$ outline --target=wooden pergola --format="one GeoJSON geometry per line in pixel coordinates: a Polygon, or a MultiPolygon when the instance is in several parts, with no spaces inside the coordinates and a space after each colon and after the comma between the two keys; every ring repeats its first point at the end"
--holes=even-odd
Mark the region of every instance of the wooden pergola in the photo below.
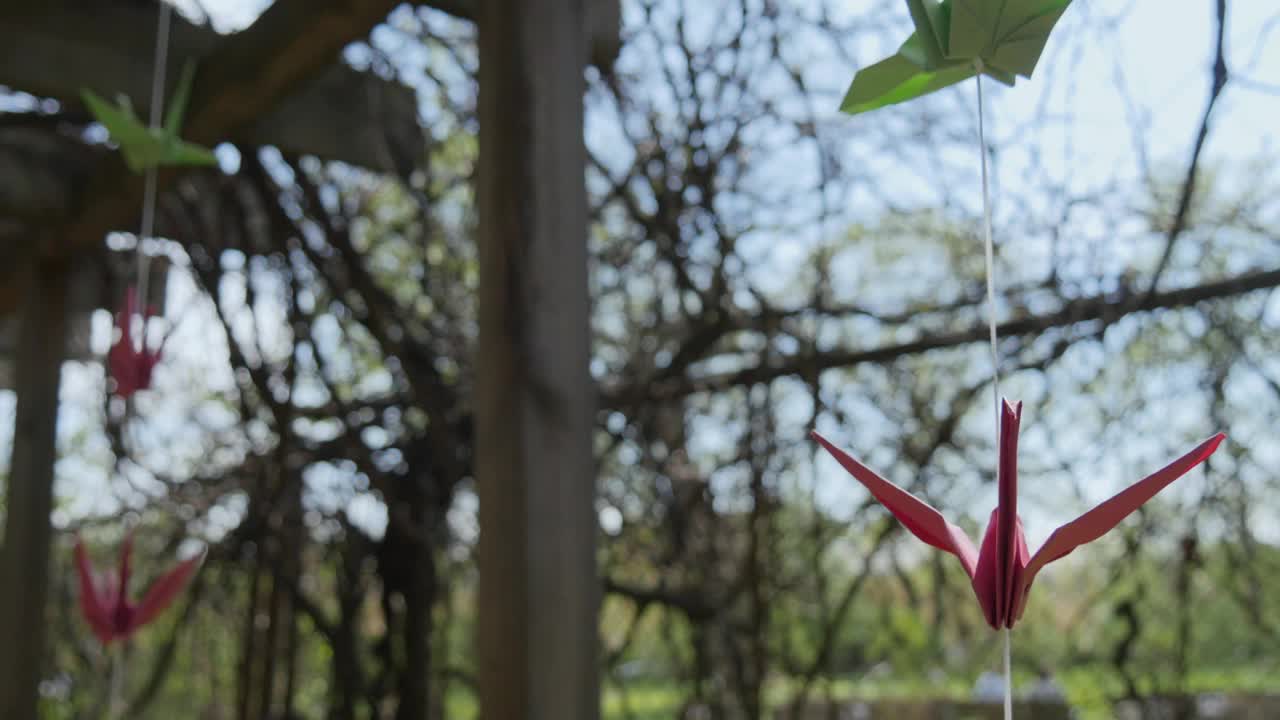
{"type": "MultiPolygon", "coordinates": [[[[595,390],[588,371],[589,342],[583,128],[584,63],[609,64],[618,49],[618,0],[431,0],[421,3],[478,23],[483,80],[480,90],[480,350],[477,365],[477,473],[481,496],[480,695],[485,718],[592,719],[598,715],[594,486],[591,440],[595,390]]],[[[20,313],[14,376],[18,396],[0,580],[0,717],[34,720],[43,646],[59,377],[71,314],[68,289],[77,256],[100,245],[106,233],[133,227],[144,185],[115,155],[86,153],[82,146],[74,152],[49,151],[67,164],[43,184],[0,168],[0,316],[20,313]]],[[[174,27],[172,61],[201,58],[183,136],[206,145],[230,140],[386,170],[388,144],[413,140],[396,125],[414,105],[405,90],[355,72],[337,62],[345,45],[363,39],[401,3],[397,0],[277,0],[250,28],[227,37],[183,23],[174,27]],[[364,112],[332,112],[332,98],[351,98],[355,92],[384,99],[364,112]]],[[[112,2],[104,9],[75,0],[51,0],[0,9],[0,84],[75,105],[81,86],[146,98],[154,6],[112,2]],[[93,47],[93,62],[74,63],[86,46],[93,47]]],[[[162,172],[161,188],[174,177],[162,172]]]]}

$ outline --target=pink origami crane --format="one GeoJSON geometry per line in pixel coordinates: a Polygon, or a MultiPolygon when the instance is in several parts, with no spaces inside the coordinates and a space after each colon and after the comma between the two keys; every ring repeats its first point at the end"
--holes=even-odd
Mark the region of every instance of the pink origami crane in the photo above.
{"type": "Polygon", "coordinates": [[[108,354],[108,362],[110,373],[115,381],[115,393],[123,398],[128,398],[139,390],[148,389],[151,385],[153,370],[160,360],[163,342],[153,350],[149,350],[146,345],[145,328],[146,322],[152,315],[149,307],[143,316],[143,335],[140,349],[135,345],[132,329],[133,318],[138,311],[136,289],[131,285],[126,292],[125,307],[116,316],[116,324],[120,331],[120,337],[112,346],[108,354]]]}
{"type": "Polygon", "coordinates": [[[85,619],[96,636],[104,646],[117,639],[126,639],[143,626],[150,622],[169,606],[185,586],[204,558],[202,552],[182,562],[159,578],[147,592],[140,603],[134,604],[128,598],[128,585],[131,572],[130,559],[133,539],[131,532],[122,542],[118,572],[95,573],[82,542],[78,538],[74,550],[80,590],[80,606],[85,619]]]}
{"type": "Polygon", "coordinates": [[[1029,554],[1020,518],[1016,515],[1017,461],[1017,441],[1022,403],[1011,406],[1007,400],[1002,403],[998,473],[998,505],[992,513],[979,551],[960,528],[946,520],[937,510],[872,471],[816,433],[811,434],[913,534],[923,542],[957,556],[969,577],[988,624],[994,628],[1012,628],[1025,610],[1027,595],[1038,572],[1046,565],[1103,536],[1169,484],[1208,458],[1226,437],[1220,432],[1178,459],[1054,531],[1034,556],[1029,554]]]}

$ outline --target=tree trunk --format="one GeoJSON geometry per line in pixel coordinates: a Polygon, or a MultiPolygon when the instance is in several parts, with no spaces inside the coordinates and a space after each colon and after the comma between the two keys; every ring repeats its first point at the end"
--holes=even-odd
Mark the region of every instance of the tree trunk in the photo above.
{"type": "Polygon", "coordinates": [[[378,550],[378,571],[383,587],[383,609],[387,626],[383,657],[384,672],[393,677],[396,702],[395,720],[428,720],[431,670],[430,644],[432,629],[432,614],[436,597],[436,572],[432,539],[445,516],[430,503],[431,494],[427,489],[432,480],[421,475],[412,474],[389,487],[387,497],[388,525],[378,550]]]}
{"type": "Polygon", "coordinates": [[[267,473],[267,481],[261,485],[251,503],[250,514],[262,518],[253,557],[246,565],[252,576],[247,606],[246,631],[242,648],[239,707],[242,720],[289,717],[292,712],[297,631],[297,610],[293,598],[301,568],[301,555],[306,544],[302,525],[301,482],[283,470],[285,452],[279,452],[281,467],[267,473]]]}
{"type": "Polygon", "coordinates": [[[35,720],[47,625],[44,613],[47,593],[51,537],[50,514],[52,505],[60,372],[65,353],[68,318],[67,288],[70,267],[68,261],[36,261],[26,276],[15,376],[18,390],[12,460],[6,499],[7,508],[3,551],[0,555],[0,693],[0,717],[9,720],[35,720]]]}
{"type": "Polygon", "coordinates": [[[479,166],[480,328],[477,387],[476,473],[480,493],[479,678],[481,713],[486,720],[587,720],[599,717],[597,617],[600,585],[595,568],[594,472],[591,439],[595,392],[590,374],[583,124],[583,0],[485,0],[480,3],[480,162],[479,166]]]}

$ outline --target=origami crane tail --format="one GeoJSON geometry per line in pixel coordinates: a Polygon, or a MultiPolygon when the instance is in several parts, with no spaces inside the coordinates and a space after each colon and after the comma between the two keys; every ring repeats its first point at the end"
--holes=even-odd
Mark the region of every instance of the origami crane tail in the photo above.
{"type": "Polygon", "coordinates": [[[920,41],[920,46],[928,62],[927,68],[935,68],[942,64],[945,54],[944,48],[942,44],[946,38],[942,37],[940,33],[941,28],[936,27],[934,20],[939,14],[935,3],[933,7],[927,6],[925,0],[906,0],[911,19],[916,29],[916,34],[920,41]]]}
{"type": "Polygon", "coordinates": [[[79,589],[79,603],[82,614],[96,637],[105,645],[112,637],[112,630],[110,602],[104,595],[105,588],[100,588],[94,574],[92,564],[81,541],[77,539],[74,550],[74,558],[77,570],[79,589]]]}
{"type": "Polygon", "coordinates": [[[948,522],[937,510],[891,482],[883,478],[831,443],[815,431],[811,435],[852,475],[914,535],[925,543],[954,555],[959,559],[969,577],[974,578],[978,557],[977,550],[962,529],[948,522]]]}
{"type": "Polygon", "coordinates": [[[1017,512],[1017,451],[1022,405],[1021,401],[1012,405],[1006,400],[1002,400],[998,468],[998,498],[997,513],[999,517],[998,540],[998,571],[996,581],[996,610],[998,625],[1012,628],[1016,608],[1022,587],[1020,582],[1021,572],[1028,559],[1027,547],[1017,512]]]}
{"type": "Polygon", "coordinates": [[[945,65],[933,70],[928,70],[907,56],[923,55],[923,51],[916,47],[918,40],[913,36],[897,54],[858,71],[841,104],[841,111],[853,115],[886,106],[901,103],[948,87],[971,77],[976,73],[970,64],[945,65]]]}
{"type": "Polygon", "coordinates": [[[1022,588],[1021,573],[1029,556],[1020,520],[1017,515],[1017,445],[1022,405],[1002,401],[999,440],[999,454],[997,480],[998,500],[996,509],[992,512],[980,551],[976,572],[973,578],[973,587],[988,623],[992,628],[1012,627],[1015,620],[1014,611],[1018,605],[1022,588]]]}
{"type": "Polygon", "coordinates": [[[180,563],[174,568],[162,576],[153,584],[137,607],[132,619],[132,630],[142,627],[151,621],[168,607],[183,589],[199,567],[206,555],[202,552],[180,563]]]}
{"type": "MultiPolygon", "coordinates": [[[[126,344],[131,351],[136,350],[137,346],[134,341],[132,328],[134,317],[138,312],[138,303],[137,290],[132,284],[126,288],[124,307],[117,315],[117,323],[121,330],[121,343],[126,344]]],[[[145,348],[145,337],[143,343],[145,348]]]]}
{"type": "MultiPolygon", "coordinates": [[[[1025,588],[1029,589],[1038,571],[1047,564],[1065,556],[1078,547],[1100,538],[1171,483],[1210,457],[1227,437],[1223,433],[1218,433],[1168,465],[1134,484],[1069,523],[1058,528],[1035,554],[1025,568],[1022,581],[1025,588]]],[[[1018,610],[1019,617],[1025,606],[1025,590],[1022,605],[1018,610]]]]}
{"type": "Polygon", "coordinates": [[[993,629],[1012,628],[1017,618],[1015,611],[1021,604],[1025,586],[1021,581],[1023,569],[1030,555],[1021,522],[1015,514],[1011,531],[1003,526],[999,508],[992,511],[980,551],[977,569],[972,581],[972,585],[987,622],[993,629]],[[999,541],[1004,535],[1010,535],[1012,565],[1007,567],[1000,556],[999,541]]]}
{"type": "MultiPolygon", "coordinates": [[[[145,305],[141,311],[142,317],[142,329],[140,341],[141,352],[151,361],[150,365],[154,366],[159,360],[165,345],[173,329],[171,328],[161,336],[160,340],[154,349],[149,349],[147,339],[147,327],[151,319],[156,316],[156,311],[153,305],[145,305]]],[[[131,285],[129,289],[130,296],[134,298],[132,307],[136,308],[140,305],[136,298],[136,289],[131,285]]]]}

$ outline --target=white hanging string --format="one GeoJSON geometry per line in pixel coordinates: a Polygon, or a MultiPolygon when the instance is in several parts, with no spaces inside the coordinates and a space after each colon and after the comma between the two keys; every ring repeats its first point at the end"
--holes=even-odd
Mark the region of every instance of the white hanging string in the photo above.
{"type": "Polygon", "coordinates": [[[1003,630],[1004,640],[1004,651],[1003,655],[1004,675],[1004,716],[1005,720],[1012,720],[1012,691],[1011,687],[1012,683],[1011,670],[1011,630],[1007,627],[1003,630]]]}
{"type": "Polygon", "coordinates": [[[1000,404],[998,342],[996,316],[994,253],[990,196],[984,121],[984,105],[981,74],[983,67],[981,60],[977,60],[978,115],[979,141],[983,203],[986,274],[987,308],[992,367],[996,431],[998,439],[1001,419],[1000,404]]]}
{"type": "MultiPolygon", "coordinates": [[[[986,282],[988,319],[992,364],[992,380],[995,414],[995,432],[998,446],[1001,418],[1001,398],[999,388],[999,367],[998,338],[996,317],[994,253],[987,153],[986,149],[982,79],[984,67],[980,58],[975,61],[978,103],[979,152],[981,160],[986,282]]],[[[1003,630],[1004,640],[1003,664],[1004,676],[1004,720],[1012,720],[1011,630],[1006,626],[1003,630]]]]}
{"type": "MultiPolygon", "coordinates": [[[[138,301],[144,314],[148,303],[150,256],[144,251],[143,242],[153,234],[157,191],[157,168],[149,167],[145,175],[141,227],[136,247],[138,281],[137,285],[138,301]]],[[[172,7],[167,1],[161,0],[159,14],[154,59],[149,118],[149,127],[153,130],[159,129],[162,123],[169,35],[170,18],[172,7]]],[[[143,350],[146,345],[144,323],[141,341],[143,350]]]]}

